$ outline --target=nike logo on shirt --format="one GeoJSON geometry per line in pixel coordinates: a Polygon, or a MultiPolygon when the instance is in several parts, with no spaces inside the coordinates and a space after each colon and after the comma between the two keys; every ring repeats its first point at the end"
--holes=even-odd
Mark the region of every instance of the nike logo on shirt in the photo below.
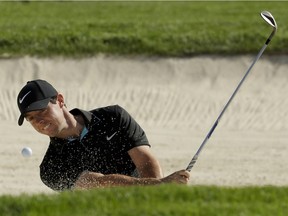
{"type": "Polygon", "coordinates": [[[115,136],[117,132],[115,132],[110,136],[106,136],[106,140],[109,141],[115,136]]]}

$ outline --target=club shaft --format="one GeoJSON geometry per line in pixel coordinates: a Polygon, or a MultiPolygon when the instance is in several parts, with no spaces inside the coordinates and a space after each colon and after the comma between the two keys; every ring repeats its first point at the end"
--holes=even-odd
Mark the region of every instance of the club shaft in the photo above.
{"type": "Polygon", "coordinates": [[[260,51],[247,71],[244,76],[241,80],[226,104],[215,122],[200,146],[196,153],[193,157],[186,169],[186,171],[188,171],[190,172],[197,160],[199,155],[201,152],[206,143],[209,139],[213,133],[222,117],[228,107],[240,88],[245,80],[249,74],[251,70],[263,53],[267,46],[270,41],[270,36],[269,38],[269,42],[268,39],[260,51]]]}

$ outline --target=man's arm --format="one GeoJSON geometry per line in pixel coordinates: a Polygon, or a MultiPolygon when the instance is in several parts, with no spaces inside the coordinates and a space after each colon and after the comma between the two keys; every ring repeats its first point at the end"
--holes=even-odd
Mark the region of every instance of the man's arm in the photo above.
{"type": "Polygon", "coordinates": [[[87,171],[82,173],[77,180],[74,185],[74,189],[85,189],[102,188],[107,187],[126,186],[130,186],[137,185],[141,186],[148,185],[156,185],[164,183],[166,183],[187,184],[189,180],[190,175],[189,172],[188,172],[184,170],[180,170],[166,177],[160,179],[152,178],[137,178],[124,175],[116,174],[104,175],[99,173],[91,172],[87,171]]]}
{"type": "Polygon", "coordinates": [[[141,178],[162,178],[163,176],[162,170],[160,165],[158,161],[154,156],[151,151],[149,146],[145,145],[137,147],[135,147],[128,151],[128,153],[132,159],[134,163],[141,178]]]}

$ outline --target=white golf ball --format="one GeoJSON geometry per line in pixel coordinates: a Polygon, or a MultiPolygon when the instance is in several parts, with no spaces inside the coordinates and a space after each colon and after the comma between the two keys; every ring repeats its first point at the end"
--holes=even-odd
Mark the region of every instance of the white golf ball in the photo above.
{"type": "Polygon", "coordinates": [[[21,153],[24,157],[28,157],[32,156],[32,149],[28,147],[24,147],[21,152],[21,153]]]}

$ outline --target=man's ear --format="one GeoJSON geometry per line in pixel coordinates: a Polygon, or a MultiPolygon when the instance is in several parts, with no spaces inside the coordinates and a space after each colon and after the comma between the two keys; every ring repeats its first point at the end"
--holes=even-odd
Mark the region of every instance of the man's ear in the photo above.
{"type": "Polygon", "coordinates": [[[57,97],[57,101],[59,102],[60,107],[61,107],[65,106],[64,97],[61,93],[58,93],[57,97]]]}

